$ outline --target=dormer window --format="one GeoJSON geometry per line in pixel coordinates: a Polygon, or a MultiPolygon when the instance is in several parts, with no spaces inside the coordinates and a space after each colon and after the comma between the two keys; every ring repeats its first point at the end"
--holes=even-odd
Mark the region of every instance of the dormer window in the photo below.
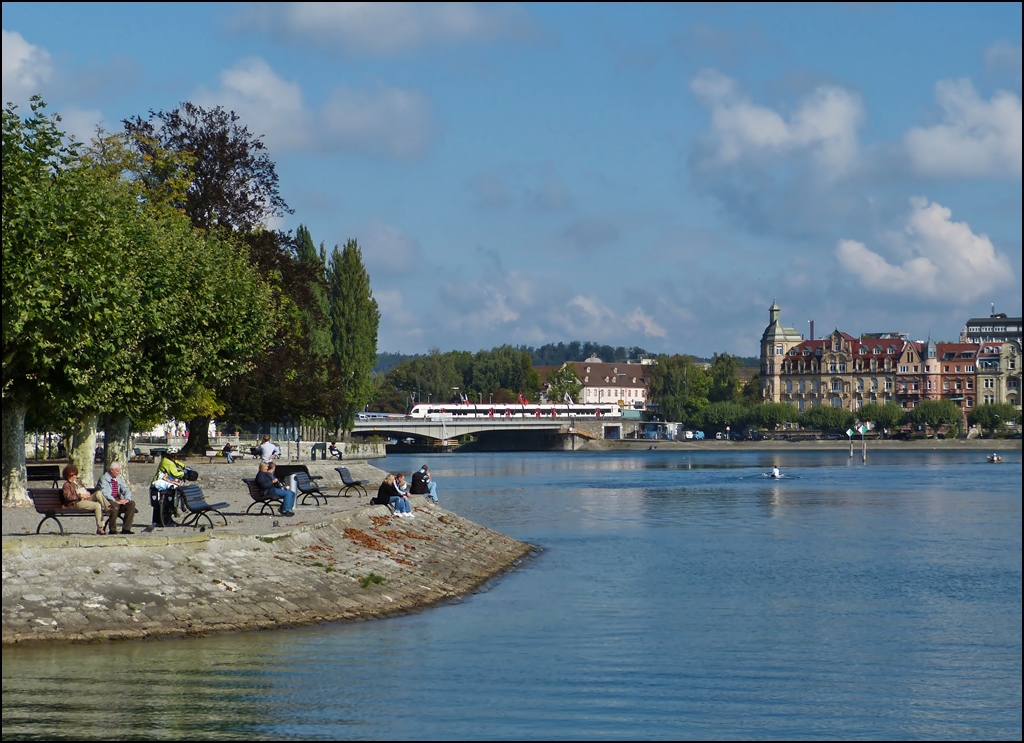
{"type": "Polygon", "coordinates": [[[822,354],[822,348],[820,347],[818,347],[815,352],[815,353],[817,356],[821,356],[822,354]]]}
{"type": "Polygon", "coordinates": [[[810,349],[806,347],[803,350],[803,355],[806,356],[810,355],[810,349]]]}
{"type": "Polygon", "coordinates": [[[862,355],[866,355],[868,353],[868,349],[864,346],[861,346],[858,352],[862,355]]]}
{"type": "Polygon", "coordinates": [[[893,346],[889,346],[888,349],[888,354],[892,354],[895,353],[895,349],[893,346]]]}
{"type": "Polygon", "coordinates": [[[876,355],[880,355],[882,351],[881,352],[881,347],[878,346],[874,347],[873,352],[876,355]]]}

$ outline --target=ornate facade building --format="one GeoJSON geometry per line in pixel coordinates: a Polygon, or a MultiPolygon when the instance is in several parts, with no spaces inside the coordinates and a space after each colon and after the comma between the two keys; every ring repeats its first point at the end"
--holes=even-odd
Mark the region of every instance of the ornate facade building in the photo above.
{"type": "Polygon", "coordinates": [[[1016,342],[983,342],[939,343],[932,341],[912,341],[900,333],[864,334],[858,338],[837,329],[821,339],[805,340],[801,334],[780,324],[780,307],[774,301],[769,310],[769,321],[761,340],[761,375],[763,400],[790,403],[802,411],[811,406],[824,404],[856,411],[866,403],[896,402],[909,410],[925,399],[948,399],[958,404],[965,416],[978,403],[1008,402],[1020,408],[1021,352],[1016,342]]]}

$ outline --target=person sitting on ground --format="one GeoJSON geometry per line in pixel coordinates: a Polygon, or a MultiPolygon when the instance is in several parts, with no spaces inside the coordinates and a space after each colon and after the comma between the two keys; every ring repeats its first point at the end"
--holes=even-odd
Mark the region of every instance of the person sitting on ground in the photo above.
{"type": "Polygon", "coordinates": [[[428,465],[424,464],[417,472],[413,474],[410,491],[411,494],[423,495],[434,503],[438,503],[437,490],[437,486],[430,476],[428,465]]]}
{"type": "Polygon", "coordinates": [[[222,452],[227,461],[228,465],[233,463],[233,453],[234,449],[231,443],[227,442],[222,449],[222,452]]]}
{"type": "Polygon", "coordinates": [[[408,497],[404,490],[404,473],[398,473],[397,475],[389,473],[380,486],[376,495],[371,501],[371,505],[394,505],[395,513],[400,516],[407,515],[411,517],[412,515],[408,497]],[[402,479],[402,485],[399,484],[398,478],[402,479]]]}
{"type": "Polygon", "coordinates": [[[271,437],[265,434],[262,438],[262,442],[258,447],[261,453],[261,458],[263,462],[268,463],[281,456],[281,449],[271,441],[271,437]]]}
{"type": "Polygon", "coordinates": [[[279,497],[283,500],[280,509],[280,516],[291,517],[295,515],[293,510],[296,498],[296,494],[281,484],[274,474],[275,467],[272,462],[261,462],[259,466],[259,472],[255,478],[262,495],[279,497]]]}
{"type": "Polygon", "coordinates": [[[107,534],[117,534],[117,518],[123,515],[124,519],[121,534],[133,534],[132,527],[137,508],[133,498],[133,494],[126,477],[122,477],[122,466],[120,462],[114,461],[99,479],[97,486],[97,490],[101,491],[104,498],[112,503],[107,524],[107,534]]]}
{"type": "Polygon", "coordinates": [[[64,468],[62,476],[65,481],[61,494],[61,501],[64,506],[82,510],[88,510],[93,512],[96,520],[96,534],[101,535],[105,534],[103,523],[103,516],[110,506],[99,490],[91,494],[78,480],[79,469],[75,464],[69,464],[64,468]]]}
{"type": "Polygon", "coordinates": [[[328,452],[332,458],[342,459],[342,454],[340,450],[336,447],[336,442],[331,442],[328,447],[328,452]]]}

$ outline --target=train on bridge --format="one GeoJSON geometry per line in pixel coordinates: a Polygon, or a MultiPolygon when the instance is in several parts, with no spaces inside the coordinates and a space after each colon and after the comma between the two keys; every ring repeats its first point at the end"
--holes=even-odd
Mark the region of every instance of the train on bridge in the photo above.
{"type": "Polygon", "coordinates": [[[552,403],[530,404],[495,404],[479,405],[470,403],[438,404],[415,404],[408,414],[409,419],[454,421],[468,419],[541,419],[545,418],[582,419],[621,418],[623,413],[617,404],[556,404],[552,403]]]}

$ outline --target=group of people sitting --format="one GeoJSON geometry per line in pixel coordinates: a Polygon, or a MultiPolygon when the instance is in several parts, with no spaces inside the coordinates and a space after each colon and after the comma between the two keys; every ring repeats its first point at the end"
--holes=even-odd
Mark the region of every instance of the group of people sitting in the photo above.
{"type": "Polygon", "coordinates": [[[65,481],[61,494],[61,500],[64,506],[93,512],[96,520],[96,534],[118,534],[117,526],[118,518],[123,516],[124,520],[120,534],[134,534],[132,529],[136,508],[131,489],[126,479],[122,475],[122,464],[115,461],[110,464],[108,468],[98,480],[95,490],[90,492],[78,479],[79,468],[71,463],[64,468],[62,476],[65,481]],[[108,518],[104,526],[103,516],[108,518]]]}
{"type": "Polygon", "coordinates": [[[411,488],[408,484],[404,473],[389,473],[381,484],[375,497],[371,500],[371,504],[380,505],[390,505],[394,507],[396,516],[407,518],[414,518],[409,498],[410,494],[422,495],[434,503],[438,502],[436,483],[431,478],[428,467],[425,463],[413,476],[411,488]]]}

